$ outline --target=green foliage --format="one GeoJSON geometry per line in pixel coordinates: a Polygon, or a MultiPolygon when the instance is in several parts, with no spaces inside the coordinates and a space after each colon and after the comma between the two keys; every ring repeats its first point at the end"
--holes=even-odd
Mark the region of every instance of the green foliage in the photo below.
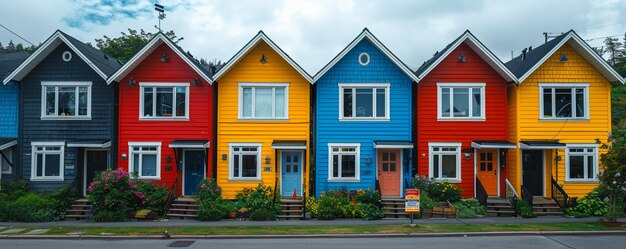
{"type": "Polygon", "coordinates": [[[609,151],[601,156],[601,161],[604,166],[604,170],[599,175],[600,184],[598,189],[602,195],[608,196],[609,207],[606,214],[609,221],[615,222],[622,211],[618,211],[618,200],[623,200],[626,196],[626,134],[624,130],[614,130],[613,135],[609,138],[607,143],[601,145],[609,151]]]}
{"type": "Polygon", "coordinates": [[[251,214],[250,212],[250,220],[255,221],[269,221],[276,220],[277,218],[277,213],[273,210],[268,208],[262,207],[264,208],[259,208],[255,209],[251,214]]]}
{"type": "Polygon", "coordinates": [[[532,206],[531,206],[523,200],[521,198],[517,203],[517,208],[516,212],[520,214],[523,218],[534,218],[538,216],[532,211],[532,206]]]}
{"type": "Polygon", "coordinates": [[[419,189],[422,195],[423,194],[428,194],[431,187],[435,184],[434,179],[435,178],[428,178],[427,176],[415,175],[415,176],[412,181],[412,185],[414,189],[419,189]]]}
{"type": "Polygon", "coordinates": [[[57,221],[63,219],[66,211],[76,198],[77,194],[75,191],[69,191],[68,186],[49,193],[37,193],[28,191],[24,183],[19,181],[10,184],[4,191],[16,191],[10,194],[0,193],[0,221],[40,222],[57,221]]]}
{"type": "Polygon", "coordinates": [[[384,217],[384,213],[382,209],[377,205],[369,203],[360,203],[356,205],[357,214],[358,213],[359,213],[361,218],[365,220],[373,220],[380,219],[384,217]]]}
{"type": "Polygon", "coordinates": [[[132,180],[138,187],[136,192],[143,194],[143,198],[139,198],[136,203],[135,210],[147,209],[156,212],[161,212],[163,208],[166,203],[169,191],[165,186],[158,184],[152,181],[138,180],[132,180]]]}
{"type": "Polygon", "coordinates": [[[127,221],[128,219],[128,213],[125,213],[125,210],[100,210],[94,214],[91,218],[91,221],[98,222],[112,222],[127,221]]]}
{"type": "Polygon", "coordinates": [[[475,218],[480,217],[486,215],[486,208],[479,203],[477,199],[469,198],[471,199],[463,199],[460,201],[452,204],[457,210],[459,219],[460,218],[475,218]]]}
{"type": "Polygon", "coordinates": [[[275,196],[272,188],[261,183],[255,188],[244,188],[242,192],[238,193],[236,196],[237,201],[242,202],[243,206],[249,209],[252,214],[256,209],[260,209],[264,208],[266,209],[273,210],[277,215],[280,210],[280,196],[278,195],[275,196]]]}
{"type": "Polygon", "coordinates": [[[583,218],[590,217],[590,215],[586,213],[582,212],[580,212],[576,211],[571,208],[570,208],[566,210],[566,216],[570,216],[576,218],[583,218]]]}
{"type": "Polygon", "coordinates": [[[455,184],[450,183],[446,182],[437,182],[431,186],[428,192],[429,197],[435,200],[439,201],[443,201],[456,202],[461,200],[461,195],[462,189],[455,184]]]}
{"type": "Polygon", "coordinates": [[[344,213],[348,213],[349,208],[345,206],[349,206],[352,204],[348,196],[348,192],[336,190],[336,191],[323,192],[318,199],[318,206],[316,216],[318,219],[327,220],[343,217],[344,213]]]}
{"type": "Polygon", "coordinates": [[[16,181],[1,182],[2,186],[0,192],[1,193],[6,194],[6,200],[5,198],[1,199],[0,200],[11,201],[15,200],[29,192],[30,190],[27,185],[27,181],[25,180],[14,180],[16,181]]]}
{"type": "Polygon", "coordinates": [[[199,204],[197,215],[198,215],[198,219],[208,221],[214,221],[219,220],[225,217],[228,213],[224,206],[222,205],[222,201],[198,200],[198,206],[199,204]]]}
{"type": "Polygon", "coordinates": [[[576,201],[576,205],[574,207],[567,209],[568,213],[571,212],[583,213],[589,216],[603,216],[607,214],[609,209],[609,203],[606,201],[601,199],[598,192],[594,190],[590,192],[587,196],[581,198],[576,201]]]}
{"type": "Polygon", "coordinates": [[[327,220],[339,218],[362,218],[367,220],[378,219],[382,218],[384,215],[381,205],[380,193],[371,189],[364,190],[359,190],[352,194],[341,190],[324,192],[316,199],[312,197],[307,198],[307,210],[311,212],[314,217],[323,220],[327,220]]]}
{"type": "Polygon", "coordinates": [[[212,201],[221,200],[222,198],[221,196],[222,192],[221,188],[217,185],[217,183],[215,179],[203,179],[200,183],[198,187],[199,189],[198,196],[200,200],[212,201]]]}
{"type": "Polygon", "coordinates": [[[369,188],[365,190],[357,190],[355,196],[356,202],[361,203],[367,204],[371,204],[376,206],[380,206],[381,204],[381,195],[379,191],[378,190],[374,190],[371,188],[369,188]]]}
{"type": "Polygon", "coordinates": [[[420,209],[431,209],[439,206],[439,201],[434,200],[427,196],[429,195],[426,194],[420,194],[420,209]]]}
{"type": "MultiPolygon", "coordinates": [[[[128,33],[122,31],[120,37],[112,38],[105,36],[101,39],[95,39],[97,48],[102,52],[119,60],[123,63],[127,62],[133,56],[144,47],[155,34],[147,32],[142,29],[138,30],[128,29],[128,33]]],[[[163,33],[175,43],[183,39],[177,37],[173,30],[163,33]]]]}
{"type": "Polygon", "coordinates": [[[314,218],[318,211],[318,209],[319,203],[315,197],[316,196],[308,196],[305,200],[305,207],[306,211],[311,213],[314,218]]]}
{"type": "Polygon", "coordinates": [[[12,40],[11,39],[7,45],[8,46],[3,46],[1,42],[0,45],[0,54],[6,54],[11,53],[20,52],[24,51],[32,54],[38,47],[39,46],[32,45],[28,47],[24,47],[24,45],[20,43],[14,44],[12,40]]]}

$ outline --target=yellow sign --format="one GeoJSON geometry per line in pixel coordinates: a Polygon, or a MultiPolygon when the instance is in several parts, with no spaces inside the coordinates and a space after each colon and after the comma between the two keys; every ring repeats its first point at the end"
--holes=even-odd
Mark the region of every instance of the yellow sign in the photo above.
{"type": "Polygon", "coordinates": [[[406,198],[405,205],[405,212],[410,214],[413,213],[419,213],[420,208],[420,191],[417,189],[409,189],[405,190],[405,200],[406,198]]]}

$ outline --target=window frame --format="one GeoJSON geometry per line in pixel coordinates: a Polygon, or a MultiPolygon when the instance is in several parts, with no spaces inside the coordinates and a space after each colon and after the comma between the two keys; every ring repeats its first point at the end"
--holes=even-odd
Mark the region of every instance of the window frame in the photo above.
{"type": "MultiPolygon", "coordinates": [[[[554,120],[558,121],[565,120],[590,120],[589,102],[590,104],[589,87],[589,83],[538,83],[539,95],[539,120],[545,120],[550,121],[554,120]],[[544,96],[543,92],[544,88],[550,88],[557,89],[555,88],[567,89],[584,88],[585,107],[585,117],[575,117],[575,108],[572,108],[572,117],[556,117],[556,107],[554,89],[552,92],[552,107],[553,117],[545,117],[544,112],[544,96]]],[[[575,103],[575,91],[572,95],[572,103],[575,103]]]]}
{"type": "Polygon", "coordinates": [[[359,143],[328,143],[328,182],[361,182],[360,173],[360,162],[361,150],[360,152],[361,144],[359,143]],[[338,167],[340,171],[337,178],[333,176],[333,155],[355,155],[355,178],[341,177],[341,160],[339,161],[339,165],[338,167]],[[350,148],[355,148],[355,152],[342,152],[341,150],[338,152],[333,152],[333,148],[350,148]]]}
{"type": "Polygon", "coordinates": [[[142,164],[143,156],[140,158],[139,171],[137,174],[137,179],[141,179],[160,180],[161,178],[161,154],[162,142],[128,142],[128,169],[129,175],[133,176],[134,170],[134,159],[135,153],[143,155],[143,154],[153,155],[156,154],[156,176],[142,176],[141,174],[143,165],[142,164]],[[133,147],[157,147],[156,152],[149,151],[149,152],[144,151],[134,152],[133,147]]]}
{"type": "Polygon", "coordinates": [[[261,83],[239,82],[238,85],[238,120],[289,120],[289,83],[261,83]],[[255,98],[255,94],[256,88],[268,88],[272,89],[272,117],[256,117],[255,112],[256,107],[255,98]],[[275,88],[284,88],[284,117],[277,117],[276,114],[275,88]],[[244,117],[243,96],[243,88],[252,88],[251,110],[252,116],[250,117],[244,117]]]}
{"type": "MultiPolygon", "coordinates": [[[[447,121],[451,120],[456,121],[486,121],[486,83],[441,83],[437,83],[437,115],[438,121],[447,121]],[[468,89],[468,93],[471,88],[481,88],[481,107],[480,109],[481,113],[481,117],[473,117],[473,105],[471,93],[468,99],[469,99],[468,107],[469,113],[468,117],[454,117],[451,111],[451,116],[447,117],[443,116],[443,112],[441,103],[442,101],[442,88],[461,88],[468,89]]],[[[453,89],[450,93],[450,99],[449,104],[452,109],[454,106],[454,102],[453,89]]]]}
{"type": "Polygon", "coordinates": [[[598,150],[599,148],[598,144],[567,144],[565,151],[565,174],[566,176],[565,181],[568,182],[599,182],[598,176],[599,172],[599,154],[598,150]],[[591,155],[594,159],[594,166],[593,164],[595,174],[591,179],[589,176],[578,179],[579,178],[570,178],[570,155],[581,156],[585,157],[584,162],[583,171],[584,175],[588,175],[588,164],[587,157],[591,155]],[[570,152],[569,149],[584,149],[586,152],[570,152]],[[594,149],[594,152],[587,152],[586,149],[594,149]]]}
{"type": "MultiPolygon", "coordinates": [[[[13,173],[13,167],[11,167],[11,165],[6,165],[7,166],[8,166],[8,170],[3,170],[3,169],[5,165],[5,161],[3,157],[0,154],[0,174],[4,174],[9,175],[13,173]]],[[[5,148],[3,151],[4,154],[7,158],[10,163],[13,163],[13,147],[8,147],[10,148],[5,148]]]]}
{"type": "MultiPolygon", "coordinates": [[[[339,95],[339,104],[338,113],[339,121],[390,121],[390,94],[391,94],[390,90],[391,84],[389,83],[338,83],[339,95]],[[385,89],[385,117],[376,117],[376,103],[376,94],[372,93],[372,117],[344,117],[344,101],[343,97],[344,89],[372,89],[372,92],[374,88],[379,89],[385,89]]],[[[356,102],[356,91],[353,91],[352,104],[352,113],[355,114],[356,102]]]]}
{"type": "MultiPolygon", "coordinates": [[[[429,168],[428,170],[429,174],[429,178],[435,178],[435,181],[444,182],[457,183],[461,183],[462,179],[461,155],[462,151],[461,152],[462,143],[428,143],[429,151],[429,168]],[[434,172],[433,167],[434,167],[434,163],[433,156],[437,154],[440,158],[443,155],[456,155],[456,167],[457,173],[455,178],[441,178],[438,176],[434,176],[434,172]],[[443,147],[456,147],[457,152],[437,151],[432,150],[436,147],[440,148],[443,147]]],[[[439,174],[443,173],[442,172],[442,162],[444,161],[440,159],[438,167],[439,167],[439,174]]]]}
{"type": "Polygon", "coordinates": [[[61,141],[55,142],[31,142],[31,176],[30,181],[64,181],[64,163],[65,142],[61,141]],[[45,160],[42,163],[42,172],[44,176],[39,177],[36,175],[37,169],[37,161],[38,155],[59,155],[59,176],[45,176],[45,160]],[[47,149],[41,152],[37,150],[37,147],[59,147],[59,151],[52,151],[48,153],[47,149]]]}
{"type": "Polygon", "coordinates": [[[190,83],[182,82],[140,82],[139,85],[139,120],[149,120],[182,121],[189,121],[190,97],[190,83]],[[153,93],[155,96],[153,96],[153,101],[152,105],[153,111],[156,114],[156,88],[173,88],[172,111],[173,115],[170,117],[156,116],[146,117],[144,111],[144,98],[145,88],[149,88],[147,87],[153,88],[153,93]],[[175,111],[176,107],[176,87],[183,87],[186,89],[185,96],[185,116],[174,116],[175,111]]]}
{"type": "MultiPolygon", "coordinates": [[[[229,147],[228,170],[229,173],[228,178],[229,181],[261,181],[262,169],[262,143],[229,143],[228,146],[229,147]],[[234,176],[234,157],[236,153],[238,157],[239,156],[246,155],[257,155],[257,177],[243,177],[239,176],[239,177],[234,176]],[[235,147],[257,147],[256,153],[240,151],[236,152],[234,150],[235,147]]],[[[243,161],[240,157],[238,168],[239,167],[240,176],[243,171],[243,161]]]]}
{"type": "Polygon", "coordinates": [[[91,120],[92,102],[92,82],[88,81],[41,81],[41,120],[91,120]],[[58,112],[59,96],[58,87],[72,87],[76,88],[74,93],[78,94],[78,87],[87,87],[87,115],[79,115],[79,106],[78,95],[76,96],[75,106],[76,110],[76,115],[70,116],[61,116],[57,114],[55,115],[48,115],[46,111],[47,110],[46,87],[56,87],[55,94],[55,112],[58,112]]]}

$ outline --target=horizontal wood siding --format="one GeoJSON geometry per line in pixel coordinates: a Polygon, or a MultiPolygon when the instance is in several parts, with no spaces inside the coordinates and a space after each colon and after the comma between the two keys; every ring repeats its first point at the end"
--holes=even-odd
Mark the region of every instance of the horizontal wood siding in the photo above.
{"type": "MultiPolygon", "coordinates": [[[[507,140],[507,98],[506,81],[474,51],[467,45],[463,43],[454,50],[418,84],[417,106],[419,114],[417,126],[418,146],[418,174],[429,176],[429,150],[428,143],[441,143],[445,142],[456,143],[462,143],[461,149],[470,148],[472,140],[507,140]],[[485,109],[486,119],[482,121],[438,121],[437,83],[485,83],[485,109]],[[458,58],[462,52],[466,57],[466,62],[460,62],[458,58]]],[[[462,188],[464,197],[474,197],[474,158],[473,153],[468,161],[461,153],[461,182],[457,185],[462,188]]]]}
{"type": "Polygon", "coordinates": [[[5,85],[0,85],[0,106],[3,108],[0,108],[0,137],[17,137],[18,123],[18,109],[19,89],[14,82],[10,82],[5,85]]]}
{"type": "MultiPolygon", "coordinates": [[[[511,142],[518,144],[519,138],[519,109],[518,111],[519,103],[519,95],[517,89],[518,85],[510,85],[507,89],[507,109],[509,138],[511,142]]],[[[521,163],[520,158],[521,156],[518,149],[510,149],[507,151],[506,166],[506,178],[516,190],[518,194],[521,194],[520,190],[521,182],[521,163]]]]}
{"type": "MultiPolygon", "coordinates": [[[[368,40],[364,39],[360,42],[340,60],[320,79],[316,83],[316,131],[315,135],[316,143],[316,195],[318,196],[324,191],[341,189],[352,190],[375,188],[377,159],[374,144],[374,140],[399,140],[410,141],[412,124],[412,80],[368,40]],[[390,83],[390,121],[339,121],[339,83],[390,83]],[[329,182],[329,164],[328,143],[360,143],[360,182],[329,182]],[[370,62],[367,66],[363,66],[358,63],[358,56],[365,51],[370,55],[370,62]],[[370,161],[369,165],[365,162],[367,157],[370,161]]],[[[411,169],[412,162],[405,160],[411,156],[406,156],[404,162],[404,180],[409,180],[412,174],[411,169]]],[[[409,149],[404,153],[410,153],[409,149]]]]}
{"type": "MultiPolygon", "coordinates": [[[[178,175],[174,149],[168,147],[173,140],[209,140],[211,149],[214,145],[213,141],[213,123],[214,119],[213,102],[213,86],[204,81],[193,69],[166,44],[162,44],[148,56],[120,82],[119,97],[120,101],[119,124],[119,154],[129,154],[128,142],[161,142],[161,178],[159,182],[171,188],[176,180],[178,175]],[[140,86],[141,82],[158,83],[189,83],[189,120],[167,120],[163,121],[151,120],[139,120],[140,106],[140,86]],[[194,86],[192,82],[194,78],[199,78],[201,82],[200,86],[194,86]],[[137,84],[133,86],[128,86],[129,79],[133,77],[137,84]],[[169,60],[161,63],[161,57],[165,54],[169,55],[169,60]]],[[[206,170],[206,177],[212,177],[213,153],[207,153],[206,170]]],[[[120,168],[128,170],[128,160],[120,160],[120,168]]],[[[182,195],[182,182],[179,178],[177,193],[182,195]]],[[[182,155],[178,154],[178,161],[183,161],[182,155]]],[[[182,167],[180,173],[182,179],[182,167]]]]}
{"type": "Polygon", "coordinates": [[[218,87],[218,120],[217,169],[218,185],[222,188],[224,198],[231,199],[244,188],[248,187],[252,188],[262,183],[273,188],[280,173],[278,165],[277,151],[271,148],[273,140],[302,140],[307,141],[306,159],[304,167],[303,191],[308,191],[309,160],[310,100],[310,83],[266,43],[261,41],[219,80],[218,87]],[[288,120],[238,120],[238,114],[239,107],[238,98],[239,91],[238,82],[253,83],[289,83],[288,110],[288,120]],[[229,173],[229,143],[262,143],[262,161],[261,181],[232,181],[228,179],[229,173]],[[265,55],[267,62],[263,64],[259,62],[261,55],[265,55]],[[265,163],[265,157],[270,157],[270,164],[265,163]],[[226,160],[221,159],[222,155],[228,155],[226,160]],[[270,167],[270,172],[262,169],[266,167],[270,167]]]}

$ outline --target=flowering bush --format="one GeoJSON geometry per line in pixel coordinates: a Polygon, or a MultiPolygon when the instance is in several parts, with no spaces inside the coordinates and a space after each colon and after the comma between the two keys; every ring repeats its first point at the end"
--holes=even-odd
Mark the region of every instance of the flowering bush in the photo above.
{"type": "Polygon", "coordinates": [[[268,209],[274,211],[277,215],[280,210],[280,195],[274,195],[274,191],[271,186],[266,186],[261,183],[255,188],[244,188],[241,192],[236,195],[236,199],[243,204],[243,206],[249,209],[251,215],[256,209],[268,209]]]}
{"type": "Polygon", "coordinates": [[[356,202],[366,204],[371,204],[376,206],[379,207],[381,206],[381,195],[379,191],[378,190],[374,190],[371,188],[367,188],[369,189],[363,190],[361,189],[357,190],[355,196],[356,202]]]}
{"type": "Polygon", "coordinates": [[[429,178],[426,176],[419,175],[415,175],[415,176],[412,181],[412,185],[414,189],[419,189],[421,193],[425,193],[427,194],[430,190],[431,187],[435,184],[434,179],[435,178],[429,178]]]}
{"type": "Polygon", "coordinates": [[[462,189],[456,185],[451,183],[445,182],[438,182],[429,187],[429,191],[427,193],[431,199],[442,201],[456,202],[461,200],[461,193],[462,189]]]}
{"type": "Polygon", "coordinates": [[[575,206],[568,209],[567,212],[570,213],[574,213],[583,214],[589,216],[603,216],[607,214],[609,210],[609,202],[604,200],[600,198],[597,190],[592,190],[588,195],[577,200],[575,206]]]}
{"type": "Polygon", "coordinates": [[[220,187],[219,187],[214,179],[204,179],[199,183],[198,202],[198,218],[201,220],[219,220],[225,217],[228,213],[227,209],[221,195],[222,192],[220,187]]]}
{"type": "Polygon", "coordinates": [[[217,185],[217,183],[215,179],[203,179],[200,183],[198,187],[199,189],[198,196],[199,200],[203,200],[212,201],[221,200],[222,198],[221,194],[222,192],[221,188],[217,185]]]}
{"type": "Polygon", "coordinates": [[[335,190],[337,191],[333,191],[323,192],[318,199],[318,205],[316,217],[319,219],[325,220],[336,219],[334,218],[344,217],[344,214],[350,212],[349,208],[353,203],[351,202],[347,192],[345,191],[335,190]]]}

